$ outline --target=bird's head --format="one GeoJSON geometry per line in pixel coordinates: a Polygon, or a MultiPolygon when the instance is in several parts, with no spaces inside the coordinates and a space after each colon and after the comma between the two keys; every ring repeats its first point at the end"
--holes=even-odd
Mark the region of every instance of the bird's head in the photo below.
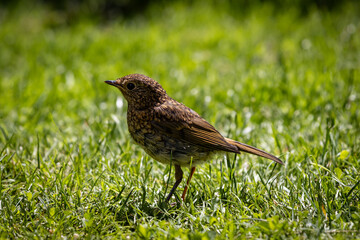
{"type": "Polygon", "coordinates": [[[151,78],[141,74],[131,74],[120,78],[116,80],[109,80],[104,82],[108,84],[114,86],[120,90],[128,102],[129,106],[134,109],[145,109],[149,107],[154,106],[166,100],[167,96],[166,92],[159,83],[151,78]]]}

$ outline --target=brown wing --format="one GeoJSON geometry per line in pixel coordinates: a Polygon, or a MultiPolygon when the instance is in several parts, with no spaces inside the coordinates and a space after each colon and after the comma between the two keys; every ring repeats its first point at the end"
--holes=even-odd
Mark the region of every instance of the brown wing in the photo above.
{"type": "Polygon", "coordinates": [[[163,104],[160,106],[155,108],[154,119],[151,123],[153,127],[163,134],[170,136],[176,139],[188,142],[188,143],[212,150],[225,151],[239,153],[238,148],[228,143],[224,138],[214,127],[192,110],[181,104],[174,101],[174,102],[163,104]]]}

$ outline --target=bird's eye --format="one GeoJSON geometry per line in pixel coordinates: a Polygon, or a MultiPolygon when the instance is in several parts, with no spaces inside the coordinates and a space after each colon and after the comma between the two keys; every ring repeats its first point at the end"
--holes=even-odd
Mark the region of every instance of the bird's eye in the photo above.
{"type": "Polygon", "coordinates": [[[127,89],[132,90],[135,88],[135,84],[131,83],[129,83],[126,85],[127,89]]]}

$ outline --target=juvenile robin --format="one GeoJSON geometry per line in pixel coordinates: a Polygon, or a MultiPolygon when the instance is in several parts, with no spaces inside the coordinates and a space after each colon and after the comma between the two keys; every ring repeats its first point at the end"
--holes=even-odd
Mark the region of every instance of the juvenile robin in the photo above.
{"type": "Polygon", "coordinates": [[[105,83],[116,87],[121,91],[128,103],[127,117],[128,129],[134,141],[144,149],[151,157],[160,162],[166,164],[174,164],[175,168],[175,176],[176,182],[167,197],[167,202],[171,197],[183,178],[183,174],[182,167],[191,167],[190,173],[182,195],[184,201],[188,187],[197,165],[205,162],[210,159],[211,155],[217,152],[230,152],[238,154],[244,152],[260,156],[274,161],[282,165],[283,163],[280,159],[264,151],[237,141],[224,137],[210,124],[197,113],[193,110],[180,103],[168,96],[166,92],[159,83],[151,78],[141,74],[131,74],[113,81],[105,81],[105,83]]]}

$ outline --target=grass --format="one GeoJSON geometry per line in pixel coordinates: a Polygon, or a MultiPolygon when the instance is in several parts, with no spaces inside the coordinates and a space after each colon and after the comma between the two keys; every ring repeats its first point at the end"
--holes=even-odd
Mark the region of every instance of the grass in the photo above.
{"type": "MultiPolygon", "coordinates": [[[[214,8],[198,2],[191,7],[177,3],[162,8],[153,5],[145,14],[129,19],[120,19],[109,22],[99,22],[83,19],[70,25],[64,22],[61,14],[40,6],[1,11],[0,51],[0,237],[5,238],[77,238],[82,237],[212,239],[230,238],[324,238],[360,238],[360,109],[360,43],[358,5],[345,5],[334,12],[313,10],[309,15],[301,16],[296,9],[278,13],[272,5],[260,6],[240,15],[221,7],[214,8]],[[102,82],[135,72],[146,74],[159,81],[171,96],[192,108],[217,127],[224,135],[258,147],[277,155],[285,162],[284,167],[254,156],[220,155],[197,169],[184,204],[175,207],[166,206],[163,201],[174,181],[173,170],[152,160],[129,138],[126,121],[126,103],[120,93],[102,82]]],[[[173,201],[178,201],[185,181],[180,186],[173,201]]]]}

